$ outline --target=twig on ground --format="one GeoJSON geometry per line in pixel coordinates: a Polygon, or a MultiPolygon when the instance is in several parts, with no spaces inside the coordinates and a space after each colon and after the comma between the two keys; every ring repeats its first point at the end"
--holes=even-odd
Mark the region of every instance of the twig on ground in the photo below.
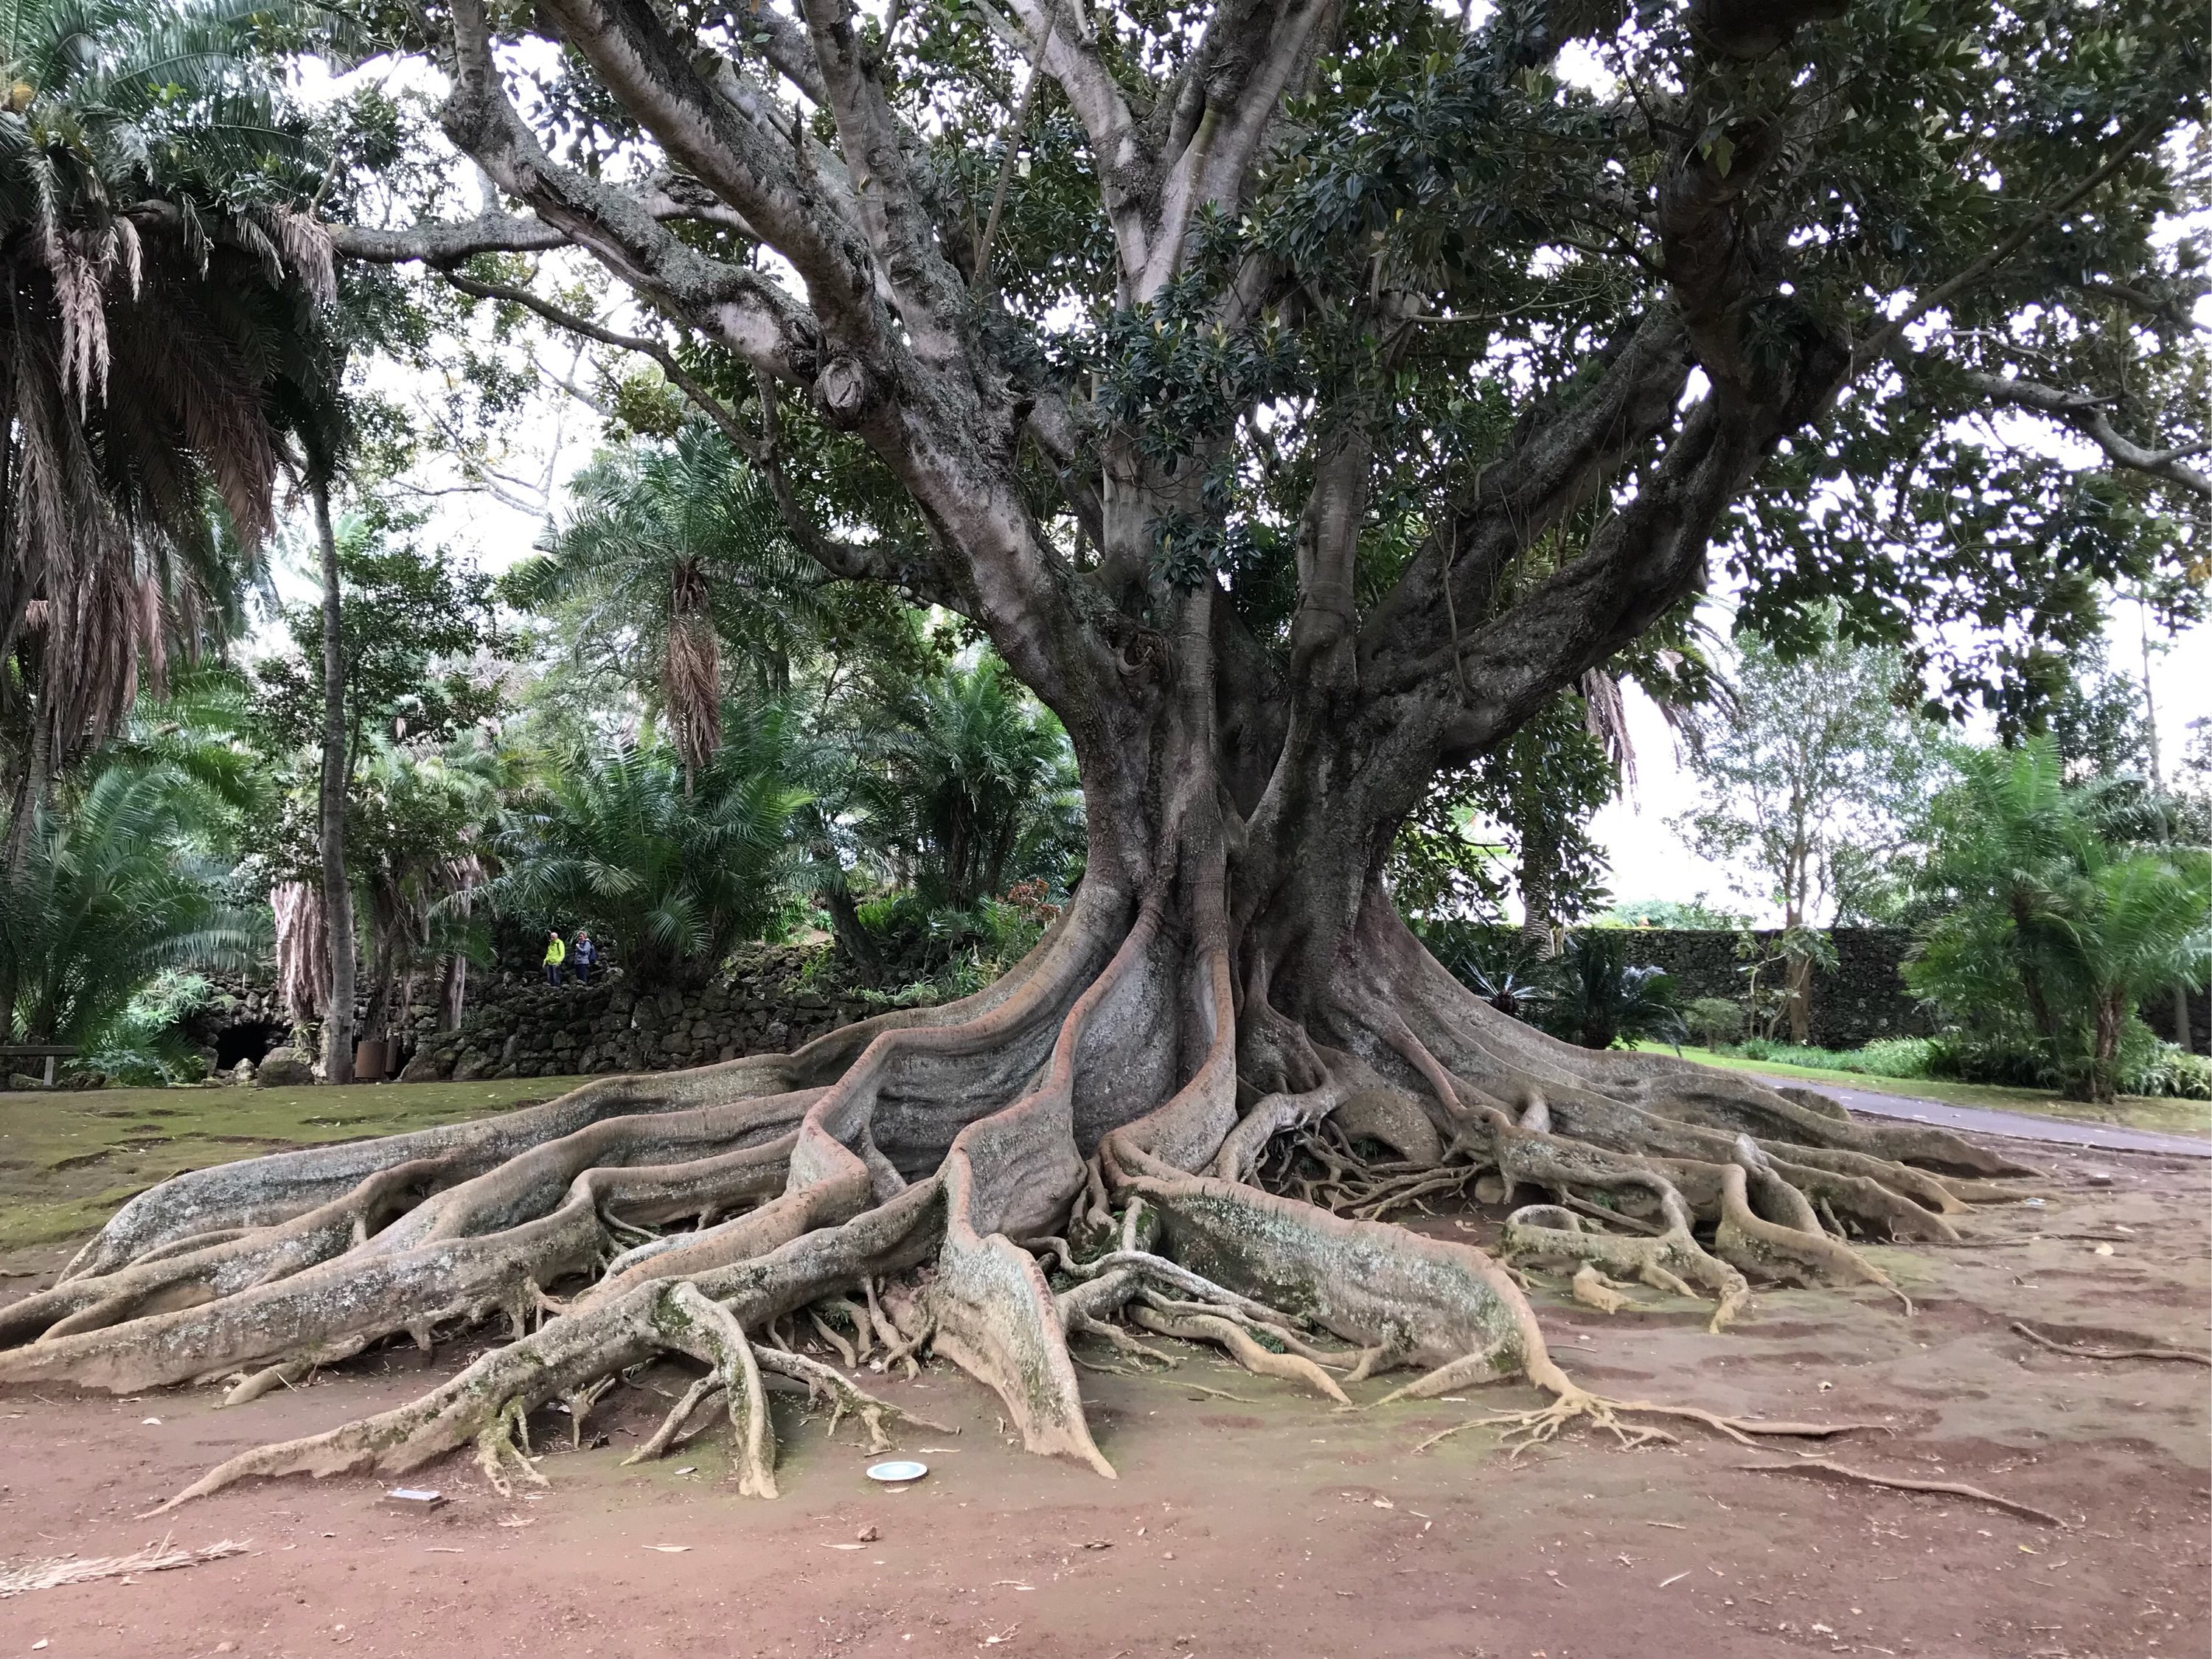
{"type": "Polygon", "coordinates": [[[2212,1367],[2212,1356],[2172,1348],[2156,1346],[2113,1349],[2089,1347],[2063,1343],[2039,1332],[2023,1322],[2012,1322],[2009,1328],[2044,1348],[2071,1357],[2110,1361],[2136,1359],[2176,1361],[2212,1367]]]}
{"type": "Polygon", "coordinates": [[[2064,1530],[2069,1523],[2051,1512],[1963,1483],[1925,1480],[1872,1474],[1820,1459],[1808,1459],[1796,1463],[1735,1466],[1749,1473],[1798,1474],[1814,1478],[1839,1480],[1902,1491],[1957,1497],[1978,1502],[2064,1530]]]}

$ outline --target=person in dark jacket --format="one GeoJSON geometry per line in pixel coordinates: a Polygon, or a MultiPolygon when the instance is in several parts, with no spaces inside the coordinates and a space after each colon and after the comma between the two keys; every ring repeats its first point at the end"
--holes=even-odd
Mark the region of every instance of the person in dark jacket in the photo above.
{"type": "Polygon", "coordinates": [[[568,957],[574,968],[576,981],[580,985],[587,985],[597,958],[596,947],[587,929],[579,929],[568,957]]]}

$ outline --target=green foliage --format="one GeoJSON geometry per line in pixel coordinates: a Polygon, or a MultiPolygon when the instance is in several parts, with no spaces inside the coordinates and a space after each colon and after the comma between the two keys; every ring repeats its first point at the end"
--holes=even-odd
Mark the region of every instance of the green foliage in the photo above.
{"type": "Polygon", "coordinates": [[[1439,774],[1394,842],[1387,872],[1397,902],[1411,916],[1495,918],[1510,888],[1517,889],[1526,914],[1537,921],[1574,921],[1607,900],[1605,854],[1589,833],[1589,820],[1619,789],[1619,773],[1604,742],[1590,731],[1583,697],[1569,692],[1557,697],[1501,747],[1467,767],[1439,774]]]}
{"type": "Polygon", "coordinates": [[[726,705],[723,747],[686,782],[686,769],[671,747],[656,744],[556,757],[531,798],[510,814],[498,845],[504,866],[485,890],[503,915],[532,930],[590,928],[606,961],[646,987],[702,977],[717,969],[738,944],[761,936],[784,910],[790,820],[805,798],[792,781],[795,731],[787,707],[726,705]]]}
{"type": "Polygon", "coordinates": [[[1668,975],[1656,967],[1632,963],[1633,935],[1621,930],[1586,927],[1571,932],[1559,956],[1548,964],[1551,992],[1540,1006],[1539,1022],[1554,1036],[1589,1048],[1603,1049],[1641,1040],[1680,1043],[1688,1034],[1668,975]]]}
{"type": "Polygon", "coordinates": [[[1797,992],[1809,987],[1815,972],[1835,969],[1839,959],[1832,937],[1826,930],[1798,926],[1765,934],[1746,927],[1738,932],[1734,951],[1745,981],[1744,1004],[1749,1019],[1761,1036],[1771,1039],[1784,1020],[1804,1004],[1797,992]]]}
{"type": "Polygon", "coordinates": [[[205,976],[188,971],[167,968],[137,990],[121,1011],[87,1039],[82,1054],[69,1064],[72,1071],[99,1074],[112,1085],[149,1086],[201,1081],[205,1063],[182,1029],[185,1020],[208,1004],[212,988],[205,976]]]}
{"type": "Polygon", "coordinates": [[[602,703],[635,688],[649,712],[665,719],[689,759],[701,764],[714,747],[714,720],[723,692],[720,653],[726,648],[747,667],[753,696],[780,696],[790,690],[793,662],[834,639],[842,618],[817,568],[792,544],[769,489],[716,428],[696,419],[678,425],[670,441],[635,441],[604,451],[569,482],[574,509],[541,538],[538,554],[511,568],[498,586],[506,602],[552,620],[562,675],[596,678],[602,703]]]}
{"type": "Polygon", "coordinates": [[[327,239],[303,211],[313,192],[304,125],[281,109],[274,67],[255,57],[289,9],[217,0],[23,0],[0,15],[0,384],[8,387],[0,442],[9,531],[0,574],[0,636],[8,640],[2,736],[18,750],[30,800],[115,730],[130,708],[141,674],[157,685],[165,657],[221,645],[241,621],[235,601],[273,521],[273,491],[287,450],[327,453],[335,376],[322,307],[336,284],[327,239]]]}
{"type": "Polygon", "coordinates": [[[1938,1042],[1928,1038],[1879,1039],[1851,1050],[1835,1050],[1754,1036],[1736,1046],[1734,1052],[1745,1058],[1760,1061],[1896,1079],[1909,1079],[1939,1075],[1935,1069],[1938,1042]]]}
{"type": "MultiPolygon", "coordinates": [[[[473,659],[481,653],[496,653],[501,643],[493,627],[490,579],[416,540],[420,519],[373,503],[337,527],[342,599],[340,662],[350,764],[372,734],[392,741],[436,744],[485,725],[502,707],[496,679],[473,659]]],[[[320,744],[323,719],[322,616],[319,604],[293,606],[282,617],[293,649],[256,665],[256,714],[278,750],[307,750],[320,744]]]]}
{"type": "Polygon", "coordinates": [[[1041,878],[1057,891],[1067,891],[1083,846],[1080,798],[1066,739],[1056,719],[1031,699],[996,657],[986,657],[973,668],[949,667],[933,677],[884,689],[881,701],[864,713],[853,797],[860,842],[896,885],[912,888],[925,912],[969,912],[1019,882],[1041,878]]]}
{"type": "Polygon", "coordinates": [[[1644,1039],[1680,1044],[1689,1034],[1670,979],[1661,969],[1632,962],[1635,934],[1625,929],[1595,927],[1572,929],[1559,955],[1546,959],[1522,930],[1456,921],[1416,923],[1422,941],[1449,970],[1499,1011],[1537,1025],[1554,1036],[1589,1048],[1603,1048],[1644,1039]]]}
{"type": "Polygon", "coordinates": [[[1415,921],[1413,925],[1425,945],[1444,967],[1500,1012],[1533,1021],[1554,990],[1547,962],[1528,934],[1517,929],[1455,921],[1415,921]]]}
{"type": "Polygon", "coordinates": [[[1942,768],[1942,732],[1910,706],[1917,699],[1901,651],[1849,643],[1838,633],[1839,612],[1832,606],[1800,623],[1790,655],[1747,631],[1737,636],[1737,660],[1729,696],[1685,716],[1687,766],[1701,787],[1702,805],[1677,820],[1676,827],[1700,856],[1736,867],[1740,892],[1781,910],[1786,927],[1862,919],[1891,874],[1891,865],[1911,841],[1942,768]]]}
{"type": "Polygon", "coordinates": [[[1746,1025],[1746,1013],[1741,1003],[1728,998],[1707,996],[1692,1000],[1682,1009],[1685,1027],[1693,1039],[1705,1047],[1718,1049],[1736,1042],[1743,1036],[1746,1025]]]}
{"type": "Polygon", "coordinates": [[[2130,836],[2131,802],[2107,781],[2069,785],[2052,740],[2035,737],[2015,750],[1964,751],[1957,759],[1961,781],[1936,802],[1934,854],[1923,879],[1942,916],[1928,927],[1905,969],[1907,983],[1954,1024],[1961,1056],[2012,1052],[2028,1057],[2068,1092],[2108,1102],[2120,1081],[2123,1045],[2137,1024],[2133,1011],[2145,997],[2178,983],[2201,988],[2212,969],[2212,857],[2201,849],[2142,845],[2130,836]]]}
{"type": "MultiPolygon", "coordinates": [[[[2044,1090],[2067,1090],[2068,1073],[2051,1059],[2049,1051],[2028,1022],[1998,1019],[1946,1031],[1929,1042],[1925,1074],[1932,1078],[2044,1090]]],[[[2212,1098],[2212,1061],[2161,1041],[2141,1020],[2130,1018],[2121,1028],[2112,1062],[2114,1094],[2195,1099],[2212,1098]]]]}
{"type": "Polygon", "coordinates": [[[1663,929],[1736,932],[1747,927],[1752,918],[1744,913],[1722,909],[1711,904],[1703,891],[1689,901],[1656,899],[1624,902],[1613,905],[1597,919],[1597,925],[1663,929]]]}
{"type": "Polygon", "coordinates": [[[250,921],[227,903],[222,870],[196,842],[203,800],[196,783],[173,768],[120,759],[100,765],[54,805],[39,809],[21,867],[0,883],[0,981],[14,988],[15,1006],[4,1012],[26,1041],[85,1044],[95,1041],[159,970],[190,962],[241,966],[258,939],[250,921]]]}

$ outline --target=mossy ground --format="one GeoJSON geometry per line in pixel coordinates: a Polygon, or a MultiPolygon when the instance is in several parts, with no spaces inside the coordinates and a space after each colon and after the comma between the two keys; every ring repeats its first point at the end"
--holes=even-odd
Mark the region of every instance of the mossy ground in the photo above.
{"type": "Polygon", "coordinates": [[[2139,1130],[2212,1136],[2212,1103],[2166,1097],[2121,1097],[2110,1109],[2063,1098],[2050,1091],[1923,1079],[1899,1079],[1759,1060],[1686,1045],[1679,1050],[1663,1043],[1641,1042],[1634,1046],[1647,1052],[1674,1053],[1702,1064],[1754,1073],[1831,1083],[1863,1091],[2080,1122],[2110,1124],[2139,1130]]]}
{"type": "Polygon", "coordinates": [[[0,1092],[0,1251],[88,1235],[130,1196],[181,1171],[297,1146],[380,1136],[455,1121],[553,1097],[576,1085],[580,1079],[534,1078],[471,1082],[275,1089],[137,1089],[55,1092],[0,1092]]]}

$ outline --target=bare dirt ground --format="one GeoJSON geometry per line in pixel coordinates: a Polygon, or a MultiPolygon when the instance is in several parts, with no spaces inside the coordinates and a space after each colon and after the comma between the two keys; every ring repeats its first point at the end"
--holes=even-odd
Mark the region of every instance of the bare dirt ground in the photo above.
{"type": "MultiPolygon", "coordinates": [[[[1583,1431],[1512,1462],[1486,1429],[1416,1454],[1424,1437],[1485,1411],[1533,1403],[1526,1389],[1348,1415],[1195,1353],[1168,1376],[1086,1376],[1094,1425],[1120,1480],[1026,1455],[1005,1438],[992,1396],[943,1364],[884,1391],[960,1431],[902,1441],[933,1472],[904,1492],[871,1487],[857,1437],[779,1404],[781,1501],[739,1500],[728,1480],[725,1425],[650,1468],[617,1468],[684,1379],[672,1366],[603,1401],[575,1451],[557,1414],[534,1420],[549,1489],[502,1499],[464,1455],[409,1478],[451,1497],[434,1512],[403,1512],[368,1476],[250,1484],[152,1522],[133,1517],[219,1459],[254,1443],[309,1432],[398,1401],[449,1373],[482,1345],[385,1348],[295,1391],[222,1413],[213,1389],[129,1399],[0,1390],[0,1560],[121,1554],[169,1534],[179,1547],[248,1540],[249,1554],[179,1571],[29,1592],[0,1601],[0,1657],[202,1655],[527,1656],[1091,1659],[1484,1656],[1486,1659],[1631,1659],[1841,1653],[2070,1659],[2201,1656],[2208,1652],[2208,1371],[2177,1363],[2094,1363],[2037,1349],[2007,1328],[2024,1318],[2071,1340],[2206,1346],[2212,1170],[2203,1160],[2036,1149],[2052,1174],[2045,1205],[1978,1212],[1962,1249],[1875,1251],[1919,1305],[1827,1290],[1765,1291],[1734,1332],[1712,1338],[1691,1304],[1608,1317],[1547,1295],[1547,1323],[1567,1369],[1603,1392],[1779,1417],[1875,1419],[1896,1431],[1839,1442],[1832,1455],[1861,1469],[1978,1485],[2066,1517],[2059,1530],[1973,1503],[1747,1472],[1801,1459],[1790,1442],[1758,1451],[1705,1437],[1626,1452],[1583,1431]]],[[[66,1252],[45,1245],[1,1257],[1,1302],[42,1285],[66,1252]]],[[[1489,1237],[1497,1215],[1470,1212],[1421,1224],[1489,1237]]]]}

